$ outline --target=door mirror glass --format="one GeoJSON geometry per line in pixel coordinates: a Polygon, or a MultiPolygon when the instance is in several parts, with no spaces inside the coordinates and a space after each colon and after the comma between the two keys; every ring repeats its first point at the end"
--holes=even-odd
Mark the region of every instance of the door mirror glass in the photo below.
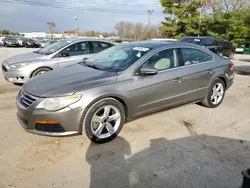
{"type": "Polygon", "coordinates": [[[69,53],[65,51],[62,52],[61,51],[59,57],[68,57],[69,55],[69,53]]]}
{"type": "Polygon", "coordinates": [[[147,67],[142,67],[139,72],[141,73],[139,74],[145,76],[148,75],[156,75],[158,73],[158,69],[155,68],[150,66],[145,66],[147,67]]]}

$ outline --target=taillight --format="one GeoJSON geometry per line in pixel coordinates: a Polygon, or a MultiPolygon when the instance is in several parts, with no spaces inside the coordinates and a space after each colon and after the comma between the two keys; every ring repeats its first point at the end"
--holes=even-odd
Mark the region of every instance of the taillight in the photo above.
{"type": "Polygon", "coordinates": [[[232,61],[231,60],[229,65],[231,70],[235,69],[234,68],[234,65],[232,61]]]}

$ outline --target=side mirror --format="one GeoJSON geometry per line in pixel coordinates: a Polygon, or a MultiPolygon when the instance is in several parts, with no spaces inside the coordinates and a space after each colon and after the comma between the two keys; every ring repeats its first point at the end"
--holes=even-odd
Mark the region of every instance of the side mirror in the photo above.
{"type": "Polygon", "coordinates": [[[149,75],[156,75],[158,73],[158,69],[157,69],[153,67],[147,66],[148,67],[144,67],[140,69],[139,74],[144,76],[149,75]]]}
{"type": "Polygon", "coordinates": [[[69,55],[69,53],[64,51],[65,52],[60,52],[60,57],[68,57],[69,55]]]}

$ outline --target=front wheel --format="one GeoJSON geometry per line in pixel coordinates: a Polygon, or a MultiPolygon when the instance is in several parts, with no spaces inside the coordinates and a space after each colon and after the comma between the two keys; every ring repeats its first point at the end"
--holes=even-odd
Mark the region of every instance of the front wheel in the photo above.
{"type": "Polygon", "coordinates": [[[41,75],[51,70],[48,68],[40,68],[36,70],[32,73],[31,78],[41,75]]]}
{"type": "Polygon", "coordinates": [[[219,106],[222,102],[224,98],[225,92],[225,84],[222,80],[218,78],[219,79],[214,80],[210,86],[209,85],[208,92],[206,98],[202,101],[202,105],[203,105],[210,108],[214,108],[219,106]]]}
{"type": "Polygon", "coordinates": [[[125,118],[125,113],[123,105],[118,101],[115,99],[111,98],[107,98],[99,101],[92,105],[85,115],[82,126],[82,135],[84,131],[84,129],[87,136],[92,142],[99,143],[103,143],[108,142],[114,139],[118,135],[122,128],[124,124],[125,118]]]}

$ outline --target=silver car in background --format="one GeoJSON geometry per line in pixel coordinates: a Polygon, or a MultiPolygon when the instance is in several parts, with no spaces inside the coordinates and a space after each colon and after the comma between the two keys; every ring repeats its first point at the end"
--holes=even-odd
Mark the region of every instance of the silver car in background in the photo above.
{"type": "Polygon", "coordinates": [[[2,71],[4,76],[7,81],[14,83],[20,84],[24,83],[31,78],[42,74],[51,70],[71,65],[77,63],[83,59],[88,58],[99,52],[108,48],[115,45],[113,43],[106,41],[94,39],[67,39],[61,40],[36,51],[11,57],[7,59],[2,62],[2,71]]]}
{"type": "Polygon", "coordinates": [[[103,51],[85,61],[77,64],[52,71],[33,79],[24,84],[17,97],[17,117],[25,129],[29,132],[46,135],[57,136],[62,136],[81,133],[86,134],[91,141],[101,143],[109,141],[113,139],[118,135],[124,124],[126,119],[132,119],[147,114],[168,108],[191,102],[200,102],[205,106],[212,108],[219,106],[223,100],[226,91],[233,83],[234,73],[233,68],[234,66],[229,60],[223,59],[207,49],[193,44],[174,42],[165,42],[145,41],[143,42],[135,42],[118,45],[103,51]]]}

